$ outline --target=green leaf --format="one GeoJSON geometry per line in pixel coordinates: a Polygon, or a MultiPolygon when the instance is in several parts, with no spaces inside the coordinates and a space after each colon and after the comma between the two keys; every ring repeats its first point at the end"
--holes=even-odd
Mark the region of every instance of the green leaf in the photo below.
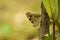
{"type": "Polygon", "coordinates": [[[49,37],[45,37],[45,40],[52,40],[52,33],[49,37]]]}
{"type": "Polygon", "coordinates": [[[51,19],[53,14],[54,19],[56,20],[58,16],[58,1],[56,0],[43,0],[43,3],[49,16],[51,19]]]}
{"type": "Polygon", "coordinates": [[[60,30],[60,0],[58,0],[58,16],[56,22],[59,32],[60,30]]]}
{"type": "Polygon", "coordinates": [[[49,40],[49,38],[47,37],[45,37],[45,40],[49,40]]]}
{"type": "Polygon", "coordinates": [[[57,39],[58,40],[60,40],[60,34],[59,33],[56,35],[57,39]]]}

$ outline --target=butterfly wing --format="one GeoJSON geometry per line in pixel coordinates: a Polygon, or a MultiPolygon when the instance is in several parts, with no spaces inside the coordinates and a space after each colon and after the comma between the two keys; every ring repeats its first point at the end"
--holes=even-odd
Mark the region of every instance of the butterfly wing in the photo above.
{"type": "Polygon", "coordinates": [[[40,14],[33,14],[29,12],[27,12],[26,15],[29,20],[33,25],[33,26],[37,26],[40,22],[40,14]]]}

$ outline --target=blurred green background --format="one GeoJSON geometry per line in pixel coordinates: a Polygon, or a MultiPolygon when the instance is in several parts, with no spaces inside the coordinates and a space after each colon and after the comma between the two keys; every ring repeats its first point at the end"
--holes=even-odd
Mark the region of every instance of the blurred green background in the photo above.
{"type": "Polygon", "coordinates": [[[41,0],[0,0],[0,40],[30,40],[30,38],[38,36],[37,35],[37,31],[38,27],[33,27],[32,23],[28,20],[25,14],[25,13],[29,11],[30,12],[36,13],[40,13],[40,6],[41,0]]]}

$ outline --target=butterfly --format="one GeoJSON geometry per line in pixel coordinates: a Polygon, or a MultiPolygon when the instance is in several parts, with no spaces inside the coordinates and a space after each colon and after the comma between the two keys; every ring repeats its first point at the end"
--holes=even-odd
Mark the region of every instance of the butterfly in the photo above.
{"type": "Polygon", "coordinates": [[[30,12],[26,12],[26,15],[28,19],[33,25],[34,27],[39,25],[40,23],[41,15],[39,14],[34,14],[30,12]]]}

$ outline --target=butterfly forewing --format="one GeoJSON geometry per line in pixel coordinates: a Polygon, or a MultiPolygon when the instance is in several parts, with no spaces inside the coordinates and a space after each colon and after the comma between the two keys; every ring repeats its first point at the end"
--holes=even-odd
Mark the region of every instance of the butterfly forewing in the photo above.
{"type": "Polygon", "coordinates": [[[40,22],[40,14],[33,14],[29,12],[27,12],[26,15],[29,20],[33,25],[33,26],[37,26],[40,22]]]}

